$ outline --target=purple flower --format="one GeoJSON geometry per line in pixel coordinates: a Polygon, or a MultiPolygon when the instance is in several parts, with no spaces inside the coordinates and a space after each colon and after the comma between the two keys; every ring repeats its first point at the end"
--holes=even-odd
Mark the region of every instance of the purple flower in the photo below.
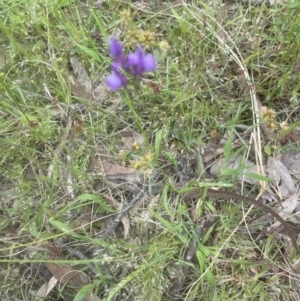
{"type": "Polygon", "coordinates": [[[147,72],[154,71],[156,68],[156,64],[155,57],[151,54],[146,54],[143,59],[144,68],[146,72],[149,71],[147,72]]]}
{"type": "Polygon", "coordinates": [[[111,37],[109,40],[109,44],[110,54],[115,57],[118,58],[120,58],[122,56],[123,52],[122,46],[121,44],[116,37],[111,37]]]}
{"type": "Polygon", "coordinates": [[[106,83],[110,90],[113,91],[117,90],[122,87],[126,86],[127,82],[127,78],[121,72],[122,69],[128,73],[136,77],[141,76],[144,72],[153,71],[156,69],[156,64],[155,57],[151,54],[145,54],[141,46],[137,46],[137,51],[129,54],[128,57],[124,54],[122,46],[118,39],[112,36],[109,40],[109,45],[110,53],[114,58],[112,65],[112,74],[108,75],[106,79],[106,83]]]}
{"type": "Polygon", "coordinates": [[[124,86],[127,84],[127,80],[125,76],[122,74],[121,74],[119,70],[113,70],[113,73],[107,76],[106,81],[107,86],[108,86],[111,91],[115,91],[124,86]]]}
{"type": "Polygon", "coordinates": [[[137,51],[133,53],[130,53],[128,57],[127,68],[128,66],[130,71],[133,75],[137,75],[139,76],[148,71],[154,71],[156,68],[156,64],[154,56],[151,54],[144,54],[144,53],[141,46],[138,46],[137,51]]]}
{"type": "Polygon", "coordinates": [[[117,38],[113,37],[112,36],[109,40],[109,45],[110,53],[115,59],[115,63],[121,64],[120,65],[121,67],[125,67],[126,65],[127,60],[126,56],[123,52],[123,49],[121,44],[117,38]]]}

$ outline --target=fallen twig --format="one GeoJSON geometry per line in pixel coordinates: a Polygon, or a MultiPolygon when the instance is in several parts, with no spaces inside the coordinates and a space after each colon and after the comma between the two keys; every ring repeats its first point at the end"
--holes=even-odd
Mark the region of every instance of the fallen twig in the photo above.
{"type": "Polygon", "coordinates": [[[116,217],[107,229],[98,237],[104,240],[108,238],[116,229],[124,216],[126,214],[138,203],[147,192],[148,190],[148,185],[144,185],[143,187],[137,195],[133,197],[133,199],[126,205],[122,211],[120,211],[116,217]]]}

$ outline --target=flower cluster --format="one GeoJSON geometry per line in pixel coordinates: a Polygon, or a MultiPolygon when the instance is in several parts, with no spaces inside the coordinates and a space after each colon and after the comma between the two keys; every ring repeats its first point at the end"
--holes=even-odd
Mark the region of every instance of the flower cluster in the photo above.
{"type": "Polygon", "coordinates": [[[267,125],[269,129],[274,130],[275,130],[277,126],[276,119],[275,121],[276,114],[275,110],[269,108],[265,106],[262,106],[261,109],[261,115],[262,119],[267,125]]]}
{"type": "Polygon", "coordinates": [[[156,62],[154,56],[151,54],[145,54],[141,46],[137,46],[137,51],[126,55],[123,50],[121,43],[115,37],[111,37],[109,41],[109,45],[110,53],[114,60],[112,64],[112,72],[106,79],[106,83],[110,90],[113,91],[117,90],[122,87],[126,86],[128,79],[124,74],[125,72],[135,77],[141,77],[144,72],[154,71],[156,68],[156,62]]]}
{"type": "Polygon", "coordinates": [[[275,118],[276,116],[276,111],[265,106],[262,106],[261,109],[261,115],[262,119],[267,125],[269,129],[274,130],[278,129],[278,125],[282,130],[286,130],[289,129],[289,125],[287,121],[283,121],[283,122],[279,124],[277,123],[275,118]]]}
{"type": "Polygon", "coordinates": [[[275,110],[269,108],[265,106],[263,106],[261,107],[261,111],[262,119],[265,121],[273,121],[275,118],[276,114],[275,110]]]}
{"type": "Polygon", "coordinates": [[[153,45],[155,41],[155,34],[152,32],[143,30],[139,30],[133,29],[134,30],[129,30],[129,33],[128,31],[130,41],[136,42],[139,43],[145,47],[146,49],[153,45]]]}
{"type": "Polygon", "coordinates": [[[147,152],[143,157],[138,160],[135,161],[131,163],[130,167],[137,170],[151,170],[152,165],[153,161],[153,154],[151,152],[147,152]]]}
{"type": "Polygon", "coordinates": [[[121,20],[125,22],[128,22],[132,20],[132,15],[130,9],[126,9],[122,11],[120,15],[121,15],[121,20]]]}

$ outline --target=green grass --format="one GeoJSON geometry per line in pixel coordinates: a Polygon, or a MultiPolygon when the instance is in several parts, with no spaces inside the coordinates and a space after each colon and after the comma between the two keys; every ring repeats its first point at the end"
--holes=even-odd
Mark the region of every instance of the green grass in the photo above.
{"type": "MultiPolygon", "coordinates": [[[[214,8],[199,1],[185,3],[162,12],[166,7],[153,0],[148,10],[127,1],[105,1],[98,7],[92,0],[84,4],[77,1],[47,0],[4,0],[0,13],[0,202],[0,300],[34,300],[34,295],[47,279],[39,267],[50,261],[66,265],[89,275],[89,283],[81,285],[76,289],[61,285],[51,291],[46,300],[69,300],[81,300],[91,291],[102,300],[168,300],[168,291],[182,276],[185,252],[191,240],[197,240],[197,249],[190,265],[188,276],[177,300],[297,300],[295,283],[300,279],[293,273],[289,262],[294,259],[285,255],[277,235],[255,241],[248,234],[246,225],[254,215],[265,214],[255,209],[246,216],[246,209],[239,203],[218,201],[208,198],[192,203],[184,203],[181,193],[175,193],[171,183],[176,175],[173,166],[189,169],[189,157],[207,145],[214,130],[221,137],[226,133],[245,142],[237,151],[229,143],[224,146],[225,158],[231,158],[236,152],[246,159],[249,143],[241,138],[242,130],[253,127],[250,89],[253,84],[263,104],[277,111],[277,121],[295,122],[299,117],[297,110],[299,105],[300,39],[299,6],[294,8],[285,5],[269,6],[264,4],[253,6],[247,4],[228,11],[224,18],[220,20],[221,3],[214,8]],[[104,92],[101,101],[84,100],[82,90],[76,96],[70,75],[70,56],[75,54],[87,71],[94,89],[109,74],[111,59],[108,54],[107,40],[110,35],[118,35],[128,51],[134,49],[134,43],[128,37],[128,29],[143,29],[156,33],[156,41],[151,49],[157,58],[158,70],[144,79],[142,87],[131,100],[123,94],[104,92]],[[129,166],[134,160],[141,160],[149,152],[154,155],[142,173],[149,175],[151,170],[160,168],[164,177],[165,191],[131,210],[127,216],[128,234],[124,237],[121,225],[115,235],[104,241],[96,235],[108,227],[109,222],[121,208],[116,206],[131,199],[130,194],[119,187],[113,189],[99,176],[92,175],[90,161],[95,158],[129,166]],[[147,141],[141,149],[125,149],[123,131],[136,131],[147,141]],[[203,218],[220,219],[201,238],[197,237],[197,227],[203,218]],[[57,238],[62,238],[63,244],[81,252],[87,257],[80,259],[65,249],[51,244],[57,238]],[[120,12],[130,7],[135,18],[128,24],[120,21],[120,12]],[[169,41],[170,49],[165,52],[161,51],[157,43],[163,40],[169,41]],[[103,273],[96,278],[87,267],[87,261],[103,273]],[[225,43],[219,42],[220,35],[217,23],[221,23],[225,33],[225,43]],[[252,77],[252,83],[247,83],[240,70],[242,66],[252,77]],[[153,80],[161,90],[157,95],[146,83],[153,80]],[[74,107],[81,103],[87,108],[81,112],[74,107]],[[73,188],[77,196],[69,195],[73,188]]],[[[235,186],[240,170],[224,170],[214,182],[217,187],[235,186]]],[[[205,181],[199,177],[191,185],[205,181]]],[[[253,195],[260,187],[251,187],[253,195]]]]}

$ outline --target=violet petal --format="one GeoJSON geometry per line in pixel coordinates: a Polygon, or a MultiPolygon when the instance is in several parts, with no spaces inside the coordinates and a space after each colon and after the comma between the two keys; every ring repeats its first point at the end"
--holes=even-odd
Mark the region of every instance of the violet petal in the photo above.
{"type": "Polygon", "coordinates": [[[115,57],[121,57],[121,56],[123,52],[122,46],[118,39],[114,37],[111,37],[109,40],[109,44],[110,54],[115,57]]]}
{"type": "Polygon", "coordinates": [[[155,57],[151,54],[148,54],[144,55],[143,59],[143,63],[144,71],[154,71],[156,68],[156,64],[155,57]]]}
{"type": "Polygon", "coordinates": [[[107,76],[106,81],[107,86],[108,86],[111,91],[115,91],[122,87],[126,85],[127,81],[127,79],[122,74],[115,72],[107,76]]]}

